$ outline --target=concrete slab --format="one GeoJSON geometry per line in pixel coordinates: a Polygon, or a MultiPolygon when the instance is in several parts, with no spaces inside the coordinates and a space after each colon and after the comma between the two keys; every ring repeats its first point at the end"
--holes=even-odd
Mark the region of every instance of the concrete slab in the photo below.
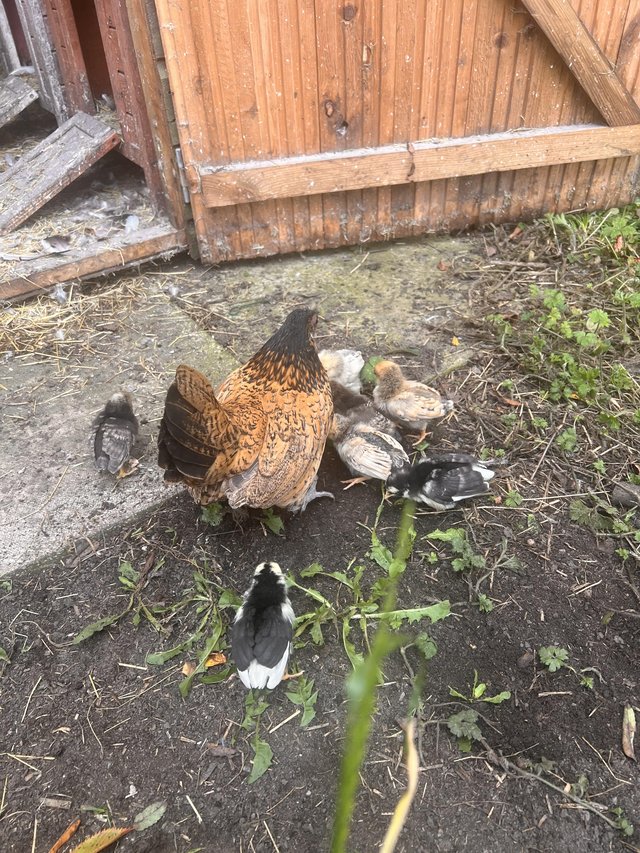
{"type": "Polygon", "coordinates": [[[124,278],[116,285],[100,284],[113,298],[102,300],[94,294],[74,297],[70,306],[59,306],[52,299],[41,309],[37,302],[15,308],[26,327],[31,319],[35,330],[43,324],[43,314],[60,321],[38,343],[39,351],[17,354],[0,365],[0,575],[49,554],[78,539],[133,516],[169,497],[156,461],[156,435],[166,390],[177,364],[185,360],[218,381],[237,365],[235,358],[182,312],[164,295],[153,276],[136,279],[132,296],[129,278],[124,278]],[[134,394],[135,410],[142,424],[136,455],[141,460],[138,472],[119,482],[95,471],[89,443],[90,422],[109,396],[119,388],[127,388],[134,394]]]}
{"type": "Polygon", "coordinates": [[[344,344],[360,346],[367,356],[398,347],[410,364],[410,348],[432,349],[434,368],[459,359],[464,347],[449,346],[443,334],[432,347],[433,330],[445,323],[449,329],[466,310],[465,284],[450,274],[459,258],[483,251],[480,238],[427,238],[423,240],[209,268],[182,259],[141,275],[103,281],[61,305],[50,297],[6,309],[0,324],[0,574],[59,551],[65,545],[138,515],[171,495],[164,483],[156,461],[156,436],[166,391],[177,364],[184,361],[208,374],[214,384],[255,351],[295,305],[315,303],[325,317],[318,334],[319,345],[344,344]],[[137,474],[118,482],[95,471],[88,440],[92,418],[116,389],[131,390],[142,429],[136,455],[142,461],[137,474]]]}

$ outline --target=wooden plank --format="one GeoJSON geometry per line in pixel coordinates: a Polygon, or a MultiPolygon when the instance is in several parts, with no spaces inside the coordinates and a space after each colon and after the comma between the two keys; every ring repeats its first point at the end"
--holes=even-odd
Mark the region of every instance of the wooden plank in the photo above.
{"type": "Polygon", "coordinates": [[[56,283],[79,280],[87,277],[121,270],[128,266],[151,260],[156,257],[174,254],[185,250],[187,246],[185,231],[168,226],[161,228],[156,227],[139,232],[137,243],[108,248],[83,259],[69,263],[62,260],[57,266],[24,275],[19,275],[6,282],[0,283],[0,300],[16,300],[40,294],[56,283]]]}
{"type": "Polygon", "coordinates": [[[523,0],[526,7],[605,119],[610,126],[634,124],[640,122],[640,107],[618,77],[614,66],[607,58],[568,0],[523,0]]]}
{"type": "Polygon", "coordinates": [[[595,125],[545,128],[437,141],[419,141],[408,144],[295,157],[201,169],[200,180],[205,204],[209,207],[218,207],[271,198],[329,193],[375,186],[389,186],[413,182],[592,160],[622,157],[640,153],[640,125],[612,128],[595,125]]]}
{"type": "MultiPolygon", "coordinates": [[[[381,61],[382,17],[379,1],[361,4],[360,12],[363,27],[362,40],[361,75],[362,143],[364,147],[374,148],[380,144],[379,137],[381,61]]],[[[375,238],[377,231],[378,201],[378,190],[374,188],[362,188],[362,213],[359,240],[363,243],[375,238]]]]}
{"type": "Polygon", "coordinates": [[[10,122],[24,110],[27,106],[38,98],[38,92],[18,77],[9,77],[0,81],[0,128],[10,122]]]}
{"type": "Polygon", "coordinates": [[[169,99],[165,98],[165,83],[168,90],[168,81],[161,79],[156,57],[160,40],[155,8],[148,0],[127,0],[127,10],[131,28],[131,37],[137,60],[142,91],[149,120],[162,193],[162,209],[166,210],[173,225],[179,229],[184,228],[186,219],[185,207],[167,113],[169,99]]]}
{"type": "MultiPolygon", "coordinates": [[[[320,151],[330,153],[349,148],[349,117],[346,113],[346,90],[344,60],[344,45],[342,31],[345,4],[333,2],[315,2],[316,48],[316,68],[319,105],[320,151]]],[[[343,243],[347,216],[347,200],[343,192],[322,197],[323,219],[323,240],[325,245],[331,247],[343,243]]]]}
{"type": "Polygon", "coordinates": [[[24,221],[120,142],[120,137],[106,124],[94,117],[78,113],[23,157],[0,177],[0,235],[6,234],[24,221]]]}
{"type": "Polygon", "coordinates": [[[66,102],[71,112],[95,113],[95,106],[88,79],[86,67],[70,0],[42,0],[59,69],[66,102]]]}
{"type": "Polygon", "coordinates": [[[39,0],[17,0],[17,9],[25,36],[27,40],[30,56],[38,78],[40,101],[44,107],[53,113],[56,117],[58,124],[62,124],[71,114],[71,110],[61,83],[59,68],[52,47],[48,27],[39,0]]]}
{"type": "Polygon", "coordinates": [[[117,114],[123,137],[122,153],[144,169],[146,182],[156,203],[162,205],[164,199],[162,185],[156,164],[156,155],[136,53],[133,43],[127,10],[126,0],[95,0],[95,6],[107,60],[117,114]]]}
{"type": "Polygon", "coordinates": [[[7,14],[1,1],[0,4],[0,73],[6,75],[20,66],[20,62],[7,14]]]}

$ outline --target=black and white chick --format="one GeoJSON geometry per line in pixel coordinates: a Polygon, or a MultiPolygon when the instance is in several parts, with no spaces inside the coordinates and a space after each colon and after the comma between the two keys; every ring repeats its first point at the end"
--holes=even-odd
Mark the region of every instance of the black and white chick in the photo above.
{"type": "Polygon", "coordinates": [[[461,501],[485,495],[490,493],[489,481],[495,476],[495,472],[471,455],[462,453],[445,454],[429,456],[413,466],[392,472],[386,484],[388,494],[397,494],[441,511],[455,508],[461,501]]]}
{"type": "Polygon", "coordinates": [[[131,394],[125,391],[114,393],[103,409],[95,418],[92,424],[91,443],[93,448],[96,468],[100,471],[106,471],[112,474],[119,474],[129,462],[132,448],[138,434],[139,424],[133,410],[133,403],[131,394]]]}
{"type": "Polygon", "coordinates": [[[361,389],[360,373],[364,365],[364,358],[359,351],[348,349],[332,350],[324,349],[318,352],[318,356],[325,370],[330,381],[339,383],[354,393],[359,393],[361,389]]]}
{"type": "Polygon", "coordinates": [[[274,562],[262,562],[255,569],[251,585],[244,595],[244,600],[236,615],[231,632],[232,655],[241,681],[247,689],[275,688],[281,681],[285,673],[290,653],[295,616],[288,597],[285,578],[279,565],[274,562]]]}

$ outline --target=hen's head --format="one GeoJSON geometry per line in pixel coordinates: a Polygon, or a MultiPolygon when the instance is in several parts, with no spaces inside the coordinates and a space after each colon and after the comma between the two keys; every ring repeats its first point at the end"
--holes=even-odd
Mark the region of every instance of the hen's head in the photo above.
{"type": "Polygon", "coordinates": [[[294,354],[300,354],[311,347],[315,350],[313,335],[317,324],[318,315],[315,310],[300,308],[290,312],[281,326],[264,345],[263,349],[281,353],[294,354]]]}

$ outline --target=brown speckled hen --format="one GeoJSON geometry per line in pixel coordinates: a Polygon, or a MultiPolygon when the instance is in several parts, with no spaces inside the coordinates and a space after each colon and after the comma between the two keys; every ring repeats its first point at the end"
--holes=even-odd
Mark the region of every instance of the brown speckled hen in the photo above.
{"type": "Polygon", "coordinates": [[[167,394],[159,438],[159,466],[165,468],[165,481],[186,483],[196,501],[204,505],[226,497],[231,507],[279,507],[301,512],[312,499],[329,493],[316,492],[317,473],[331,423],[333,408],[329,381],[318,357],[313,337],[318,314],[308,309],[296,309],[290,313],[281,327],[248,362],[225,379],[215,392],[207,379],[193,368],[181,364],[167,394]]]}

